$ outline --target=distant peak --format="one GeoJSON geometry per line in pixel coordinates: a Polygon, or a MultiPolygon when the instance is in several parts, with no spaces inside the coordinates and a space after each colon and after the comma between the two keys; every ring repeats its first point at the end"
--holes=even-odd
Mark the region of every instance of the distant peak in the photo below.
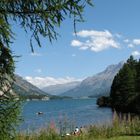
{"type": "Polygon", "coordinates": [[[108,72],[112,72],[112,70],[119,69],[122,67],[125,62],[123,61],[122,61],[117,64],[112,64],[107,67],[103,72],[103,73],[106,72],[104,73],[108,72]]]}
{"type": "Polygon", "coordinates": [[[125,62],[126,61],[121,61],[117,64],[119,65],[123,65],[125,62]]]}

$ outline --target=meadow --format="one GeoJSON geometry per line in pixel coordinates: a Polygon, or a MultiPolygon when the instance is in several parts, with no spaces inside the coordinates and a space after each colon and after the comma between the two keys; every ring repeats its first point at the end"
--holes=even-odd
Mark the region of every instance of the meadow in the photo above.
{"type": "Polygon", "coordinates": [[[71,134],[69,136],[60,134],[54,126],[50,126],[47,128],[42,129],[37,132],[23,133],[18,133],[15,139],[16,140],[139,140],[140,138],[140,118],[137,116],[133,116],[133,118],[130,114],[124,115],[117,115],[115,112],[112,121],[113,122],[109,125],[107,124],[101,125],[92,125],[85,127],[87,128],[82,129],[81,133],[79,135],[75,135],[71,134]]]}

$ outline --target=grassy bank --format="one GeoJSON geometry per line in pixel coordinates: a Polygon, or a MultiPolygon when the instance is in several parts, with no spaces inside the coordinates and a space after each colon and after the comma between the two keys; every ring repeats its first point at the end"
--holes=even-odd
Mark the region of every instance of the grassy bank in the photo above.
{"type": "Polygon", "coordinates": [[[61,136],[58,131],[54,128],[49,127],[49,128],[33,133],[27,134],[21,134],[23,133],[18,134],[15,140],[108,140],[106,139],[113,140],[140,140],[140,118],[138,117],[131,117],[130,115],[124,116],[119,116],[115,114],[113,118],[112,123],[111,125],[93,125],[82,129],[82,132],[78,135],[76,136],[71,134],[70,136],[61,136]]]}
{"type": "Polygon", "coordinates": [[[95,137],[89,138],[85,135],[86,136],[82,136],[74,137],[74,136],[62,138],[58,136],[54,137],[50,136],[49,137],[41,136],[38,137],[34,136],[27,137],[23,136],[18,137],[16,140],[140,140],[140,136],[121,136],[109,138],[93,138],[95,137]]]}

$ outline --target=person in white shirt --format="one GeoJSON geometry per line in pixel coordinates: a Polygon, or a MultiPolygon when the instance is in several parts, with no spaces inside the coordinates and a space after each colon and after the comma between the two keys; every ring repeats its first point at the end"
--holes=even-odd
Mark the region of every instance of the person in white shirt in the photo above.
{"type": "Polygon", "coordinates": [[[79,135],[80,132],[78,127],[76,127],[74,133],[74,135],[79,135]]]}

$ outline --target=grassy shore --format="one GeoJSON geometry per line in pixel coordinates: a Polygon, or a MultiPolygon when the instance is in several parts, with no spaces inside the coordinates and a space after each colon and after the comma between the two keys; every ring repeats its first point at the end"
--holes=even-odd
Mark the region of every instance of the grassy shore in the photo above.
{"type": "Polygon", "coordinates": [[[60,137],[44,137],[46,136],[34,137],[36,136],[32,137],[34,136],[28,137],[20,136],[22,137],[17,137],[17,139],[15,140],[140,140],[140,136],[121,136],[109,138],[93,138],[95,137],[91,138],[86,137],[88,136],[84,136],[80,137],[82,136],[74,137],[74,136],[62,138],[60,137]]]}
{"type": "Polygon", "coordinates": [[[115,114],[113,118],[112,123],[111,125],[94,125],[84,128],[80,134],[79,135],[75,135],[71,134],[70,136],[63,135],[65,136],[60,135],[60,133],[54,128],[48,127],[50,128],[44,129],[42,130],[34,133],[26,134],[19,133],[15,139],[16,140],[140,140],[140,118],[138,117],[131,117],[130,115],[124,116],[119,116],[115,114]]]}

